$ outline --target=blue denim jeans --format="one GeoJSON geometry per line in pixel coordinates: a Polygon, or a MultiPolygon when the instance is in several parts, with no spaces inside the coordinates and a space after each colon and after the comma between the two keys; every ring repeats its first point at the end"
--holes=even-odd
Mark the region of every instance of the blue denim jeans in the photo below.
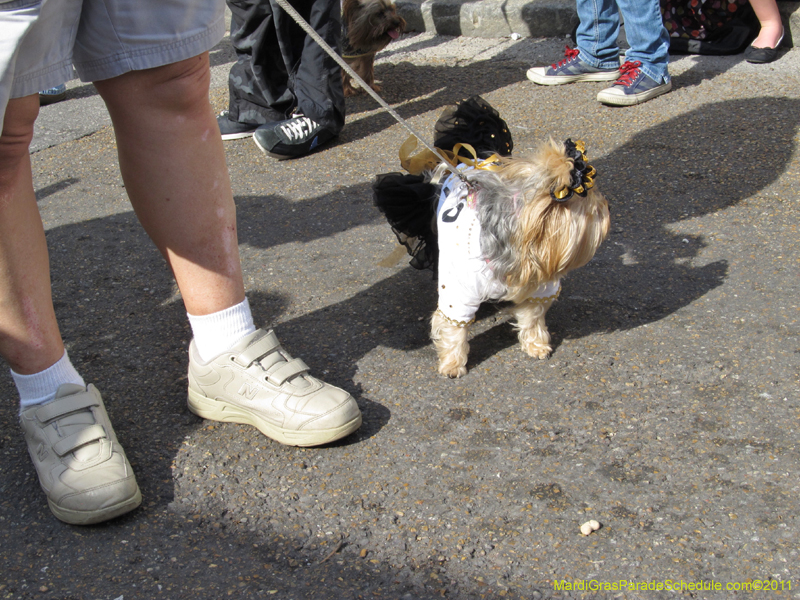
{"type": "Polygon", "coordinates": [[[640,61],[642,65],[641,69],[649,77],[660,83],[669,81],[668,64],[669,35],[663,24],[659,0],[577,0],[577,10],[579,21],[576,38],[581,60],[594,68],[618,68],[620,51],[617,44],[620,27],[620,14],[624,20],[625,35],[630,48],[625,54],[626,61],[640,61]]]}

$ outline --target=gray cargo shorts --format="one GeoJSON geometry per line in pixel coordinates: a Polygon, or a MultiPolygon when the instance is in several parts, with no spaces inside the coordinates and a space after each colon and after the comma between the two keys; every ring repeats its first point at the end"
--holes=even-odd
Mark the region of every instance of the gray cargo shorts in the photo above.
{"type": "Polygon", "coordinates": [[[225,34],[224,0],[0,0],[0,124],[9,99],[27,96],[73,79],[73,65],[80,79],[87,82],[112,78],[130,71],[147,69],[174,63],[200,54],[214,47],[225,34]]]}

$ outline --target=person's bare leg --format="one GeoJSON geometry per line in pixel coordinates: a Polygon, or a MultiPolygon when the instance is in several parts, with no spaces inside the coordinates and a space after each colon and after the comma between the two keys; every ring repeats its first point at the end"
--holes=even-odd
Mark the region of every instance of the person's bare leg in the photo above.
{"type": "Polygon", "coordinates": [[[10,100],[5,112],[0,148],[0,354],[17,374],[28,375],[47,369],[62,357],[64,349],[52,304],[48,253],[44,231],[33,189],[29,148],[39,104],[38,95],[10,100]]]}
{"type": "Polygon", "coordinates": [[[208,100],[209,76],[208,54],[156,69],[130,72],[115,78],[94,83],[109,109],[117,138],[120,167],[129,197],[142,224],[171,267],[182,294],[187,312],[193,315],[204,315],[223,310],[243,301],[245,296],[238,247],[235,209],[223,147],[216,119],[208,100]]]}
{"type": "Polygon", "coordinates": [[[46,494],[51,511],[58,518],[71,524],[90,524],[113,518],[136,508],[141,502],[141,494],[130,466],[114,435],[99,393],[94,387],[83,387],[82,379],[66,356],[53,309],[49,273],[49,262],[45,236],[33,189],[29,148],[39,104],[38,94],[10,101],[6,108],[0,145],[0,353],[9,364],[20,395],[20,424],[42,488],[46,494]],[[80,458],[76,460],[73,451],[80,451],[80,458]],[[61,442],[59,450],[55,449],[56,439],[61,442]],[[44,402],[50,408],[39,410],[44,402]]]}
{"type": "Polygon", "coordinates": [[[750,3],[759,21],[761,27],[758,37],[750,44],[757,48],[775,48],[783,33],[782,21],[779,9],[775,0],[750,0],[750,3]]]}
{"type": "Polygon", "coordinates": [[[189,350],[188,409],[203,418],[249,424],[280,443],[303,446],[324,445],[354,432],[363,421],[356,400],[347,392],[313,378],[302,360],[294,359],[283,350],[274,333],[255,329],[247,311],[253,332],[215,352],[210,349],[205,359],[200,355],[193,317],[209,315],[214,319],[220,311],[243,304],[245,297],[237,242],[235,210],[220,132],[208,99],[209,74],[208,55],[165,67],[128,74],[95,84],[109,107],[117,137],[121,169],[130,199],[142,224],[168,261],[178,282],[195,336],[189,350]],[[247,407],[237,403],[243,397],[235,391],[249,389],[247,407]],[[281,423],[276,423],[276,412],[282,413],[281,423]]]}

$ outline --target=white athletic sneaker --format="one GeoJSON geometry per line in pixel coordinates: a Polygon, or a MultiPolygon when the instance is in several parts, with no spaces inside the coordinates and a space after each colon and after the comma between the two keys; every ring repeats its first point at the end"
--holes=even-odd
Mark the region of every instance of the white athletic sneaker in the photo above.
{"type": "Polygon", "coordinates": [[[52,512],[59,519],[71,524],[88,525],[108,520],[133,510],[140,505],[142,497],[130,465],[116,437],[108,417],[99,391],[92,384],[86,388],[72,383],[59,386],[55,399],[44,404],[29,407],[21,413],[20,420],[30,455],[52,512]]]}
{"type": "Polygon", "coordinates": [[[361,425],[362,417],[356,402],[346,391],[327,384],[309,375],[309,368],[301,359],[293,358],[283,349],[273,331],[258,330],[245,338],[233,349],[204,364],[199,357],[193,341],[189,349],[188,406],[191,411],[205,419],[254,425],[265,435],[283,444],[299,446],[315,446],[329,443],[352,433],[361,425]]]}

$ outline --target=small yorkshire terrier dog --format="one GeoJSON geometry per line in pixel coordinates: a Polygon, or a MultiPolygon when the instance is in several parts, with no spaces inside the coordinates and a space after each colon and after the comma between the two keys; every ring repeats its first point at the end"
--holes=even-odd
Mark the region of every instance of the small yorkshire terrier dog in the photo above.
{"type": "MultiPolygon", "coordinates": [[[[343,46],[342,57],[365,82],[376,92],[380,92],[380,86],[374,82],[374,62],[376,53],[384,48],[393,40],[398,38],[405,31],[406,21],[397,14],[395,3],[390,0],[343,0],[342,12],[343,46]]],[[[364,91],[353,86],[353,78],[342,69],[344,95],[348,98],[364,91]]]]}
{"type": "Polygon", "coordinates": [[[413,257],[411,263],[416,268],[438,267],[438,307],[431,318],[431,336],[439,357],[439,372],[452,378],[467,374],[468,329],[482,301],[511,301],[522,348],[530,357],[547,358],[552,351],[545,315],[560,293],[560,280],[569,272],[588,263],[608,233],[610,219],[607,201],[594,185],[596,171],[587,161],[583,142],[567,140],[561,143],[549,139],[529,158],[511,158],[512,141],[505,122],[481,97],[473,97],[443,114],[436,127],[435,147],[454,149],[443,154],[459,168],[439,185],[436,177],[445,170],[433,153],[424,151],[409,160],[401,148],[401,163],[411,174],[390,173],[378,176],[373,186],[376,206],[385,214],[399,240],[413,257]],[[468,142],[473,159],[461,155],[468,142]],[[467,142],[453,144],[458,138],[467,142]]]}

